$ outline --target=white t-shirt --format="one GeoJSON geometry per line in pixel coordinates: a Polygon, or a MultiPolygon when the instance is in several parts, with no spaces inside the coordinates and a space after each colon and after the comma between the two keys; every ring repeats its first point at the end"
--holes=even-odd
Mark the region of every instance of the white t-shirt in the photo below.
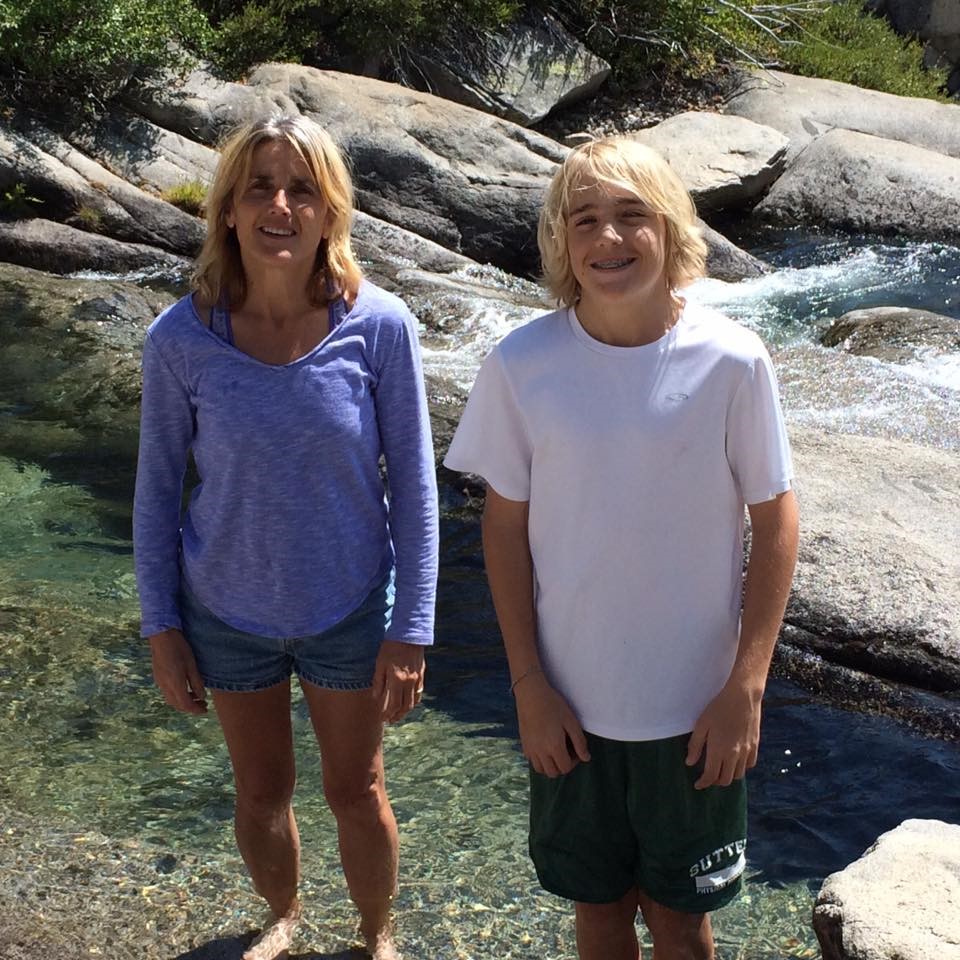
{"type": "Polygon", "coordinates": [[[534,570],[539,649],[546,675],[568,701],[586,731],[617,740],[658,739],[689,732],[705,706],[721,689],[733,667],[739,636],[744,505],[766,501],[791,487],[792,467],[773,368],[758,336],[718,313],[688,304],[677,324],[657,342],[637,347],[614,347],[596,340],[583,329],[572,308],[542,316],[508,335],[485,359],[444,462],[451,469],[480,475],[504,498],[529,502],[529,538],[534,570]]]}

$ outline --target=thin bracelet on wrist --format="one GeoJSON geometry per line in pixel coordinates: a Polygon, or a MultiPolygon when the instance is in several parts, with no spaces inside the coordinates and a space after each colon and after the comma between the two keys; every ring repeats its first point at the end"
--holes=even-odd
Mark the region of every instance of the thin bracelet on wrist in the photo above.
{"type": "Polygon", "coordinates": [[[543,672],[539,666],[532,666],[520,674],[517,678],[513,680],[510,686],[510,693],[512,694],[519,683],[526,678],[534,674],[543,672]]]}

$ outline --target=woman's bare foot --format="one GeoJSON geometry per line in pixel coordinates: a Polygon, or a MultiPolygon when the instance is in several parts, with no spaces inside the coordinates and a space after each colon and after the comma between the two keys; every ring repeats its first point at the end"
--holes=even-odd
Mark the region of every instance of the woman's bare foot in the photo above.
{"type": "Polygon", "coordinates": [[[367,940],[366,951],[372,960],[403,960],[396,947],[391,925],[380,931],[372,940],[367,940]]]}
{"type": "Polygon", "coordinates": [[[262,931],[243,955],[243,960],[288,960],[288,951],[301,918],[301,904],[296,901],[284,916],[275,919],[262,931]]]}

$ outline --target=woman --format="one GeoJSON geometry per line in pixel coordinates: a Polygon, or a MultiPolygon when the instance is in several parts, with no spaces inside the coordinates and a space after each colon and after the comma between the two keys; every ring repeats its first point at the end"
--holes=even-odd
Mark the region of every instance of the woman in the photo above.
{"type": "Polygon", "coordinates": [[[186,713],[205,713],[209,688],[232,761],[236,790],[235,833],[254,885],[272,910],[272,920],[245,960],[284,958],[301,911],[298,899],[299,841],[291,801],[295,780],[290,711],[290,675],[297,674],[320,747],[325,797],[337,821],[342,863],[368,952],[377,960],[396,958],[389,915],[397,880],[398,830],[384,789],[382,723],[400,720],[423,694],[424,646],[432,643],[437,557],[437,504],[431,442],[414,319],[401,301],[364,279],[351,251],[352,186],[343,160],[326,131],[304,117],[275,116],[245,125],[226,142],[207,202],[208,235],[198,259],[193,291],[155,319],[146,336],[140,451],[134,513],[135,554],[144,636],[149,638],[156,681],[168,703],[186,713]],[[190,450],[200,478],[181,519],[182,483],[190,450]],[[389,499],[379,469],[381,454],[387,465],[389,499]]]}

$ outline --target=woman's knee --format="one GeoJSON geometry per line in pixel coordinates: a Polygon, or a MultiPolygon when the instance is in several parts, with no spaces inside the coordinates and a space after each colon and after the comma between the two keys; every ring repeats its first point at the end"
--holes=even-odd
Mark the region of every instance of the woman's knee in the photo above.
{"type": "Polygon", "coordinates": [[[331,811],[337,819],[345,818],[354,819],[377,819],[387,800],[382,777],[378,773],[369,772],[366,776],[359,778],[350,778],[324,777],[324,794],[331,811]]]}
{"type": "Polygon", "coordinates": [[[257,819],[269,819],[285,813],[290,808],[295,786],[295,775],[291,774],[287,776],[277,776],[236,778],[236,804],[238,808],[257,819]]]}

